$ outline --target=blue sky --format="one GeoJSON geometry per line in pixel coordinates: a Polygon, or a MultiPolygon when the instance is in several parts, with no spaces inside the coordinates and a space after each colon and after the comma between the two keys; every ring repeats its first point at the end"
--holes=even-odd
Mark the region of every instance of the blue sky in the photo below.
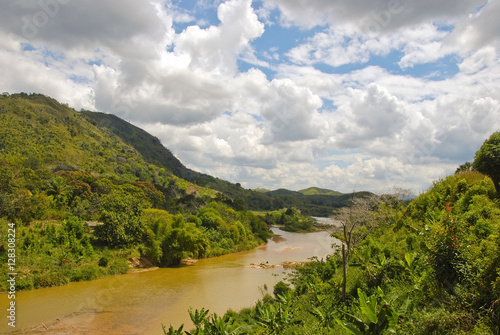
{"type": "Polygon", "coordinates": [[[414,194],[424,191],[434,180],[453,173],[458,165],[471,160],[485,139],[500,128],[499,2],[491,0],[273,0],[166,0],[138,1],[134,0],[112,1],[23,0],[1,3],[0,8],[0,92],[42,92],[74,107],[116,114],[154,134],[188,167],[252,188],[263,187],[273,189],[283,187],[295,190],[316,186],[347,192],[360,189],[383,193],[395,187],[411,189],[414,194]]]}

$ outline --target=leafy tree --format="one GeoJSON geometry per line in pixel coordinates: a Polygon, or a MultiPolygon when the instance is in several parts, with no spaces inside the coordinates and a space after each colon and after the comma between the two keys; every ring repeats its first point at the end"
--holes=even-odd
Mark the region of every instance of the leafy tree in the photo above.
{"type": "Polygon", "coordinates": [[[480,172],[489,176],[493,180],[495,187],[498,193],[500,190],[500,132],[496,132],[491,135],[489,139],[484,142],[480,149],[476,153],[473,164],[474,169],[480,172]]]}
{"type": "Polygon", "coordinates": [[[144,228],[141,218],[143,206],[140,200],[120,190],[115,190],[108,194],[103,196],[101,200],[101,204],[100,219],[103,224],[96,227],[95,234],[100,240],[114,247],[122,247],[133,243],[139,241],[144,228]]]}
{"type": "Polygon", "coordinates": [[[67,205],[69,197],[72,193],[72,187],[67,184],[66,180],[62,177],[56,175],[50,182],[48,186],[47,194],[53,196],[54,201],[57,207],[61,208],[67,205]]]}
{"type": "Polygon", "coordinates": [[[455,174],[458,174],[463,172],[475,170],[474,169],[473,163],[469,162],[465,162],[467,163],[462,164],[456,169],[455,174]]]}

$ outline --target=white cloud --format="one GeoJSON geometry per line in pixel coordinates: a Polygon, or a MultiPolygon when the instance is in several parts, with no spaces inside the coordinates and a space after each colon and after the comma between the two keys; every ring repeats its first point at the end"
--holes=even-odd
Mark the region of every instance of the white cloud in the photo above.
{"type": "Polygon", "coordinates": [[[348,64],[365,63],[369,62],[372,56],[384,56],[395,50],[400,50],[403,54],[398,64],[403,68],[411,67],[417,64],[433,62],[452,52],[451,48],[444,46],[442,41],[448,36],[448,32],[440,31],[438,26],[430,23],[406,27],[394,32],[378,35],[368,35],[351,25],[336,26],[317,34],[306,42],[290,50],[286,55],[295,63],[301,65],[309,65],[321,63],[336,67],[348,64]]]}
{"type": "Polygon", "coordinates": [[[347,23],[354,24],[367,33],[375,33],[391,31],[404,27],[445,18],[454,18],[458,16],[466,16],[484,4],[484,0],[444,0],[437,2],[433,0],[422,0],[418,1],[408,0],[354,0],[350,1],[338,0],[319,0],[315,1],[301,0],[264,0],[267,8],[279,8],[283,19],[291,24],[295,24],[310,28],[319,25],[339,25],[347,23]]]}
{"type": "Polygon", "coordinates": [[[264,143],[270,143],[276,141],[300,141],[315,138],[317,132],[321,130],[321,123],[317,119],[317,109],[321,107],[322,103],[321,99],[313,94],[309,89],[297,86],[291,80],[285,79],[284,80],[276,79],[270,83],[270,95],[268,99],[261,101],[261,114],[266,121],[267,126],[265,135],[263,139],[264,143]]]}
{"type": "Polygon", "coordinates": [[[464,73],[469,74],[473,74],[478,72],[488,67],[493,66],[498,59],[497,56],[497,52],[495,48],[491,46],[487,46],[475,52],[469,57],[464,59],[459,65],[460,70],[464,73]]]}
{"type": "Polygon", "coordinates": [[[385,89],[375,84],[369,84],[365,91],[353,91],[350,105],[343,110],[344,114],[347,116],[345,121],[341,121],[336,124],[333,136],[339,139],[335,141],[341,143],[342,147],[352,148],[369,147],[376,140],[380,139],[395,140],[406,123],[405,106],[401,103],[385,89]]]}
{"type": "Polygon", "coordinates": [[[0,38],[2,45],[0,48],[0,67],[2,74],[0,77],[0,86],[2,91],[13,92],[40,92],[43,86],[43,91],[62,102],[70,104],[73,108],[93,108],[93,104],[92,89],[84,83],[78,83],[69,78],[68,72],[73,72],[73,74],[83,77],[87,77],[90,72],[79,62],[68,64],[61,60],[56,60],[44,54],[44,50],[39,50],[31,52],[22,50],[21,44],[11,36],[7,35],[0,32],[0,38]],[[49,65],[42,65],[44,63],[49,65]]]}
{"type": "Polygon", "coordinates": [[[461,51],[469,51],[487,46],[492,45],[498,48],[500,41],[500,22],[498,18],[500,14],[500,3],[495,0],[489,0],[479,12],[474,15],[470,15],[469,20],[464,20],[459,23],[454,31],[451,39],[451,43],[457,44],[461,51]]]}
{"type": "Polygon", "coordinates": [[[176,37],[175,46],[174,51],[176,55],[188,57],[190,61],[189,65],[191,68],[225,74],[233,74],[236,70],[236,55],[243,51],[251,40],[262,35],[264,31],[264,25],[258,21],[257,16],[253,11],[250,1],[227,1],[219,6],[218,13],[218,17],[221,22],[220,26],[212,26],[205,29],[201,29],[197,26],[190,26],[183,32],[176,37]]]}

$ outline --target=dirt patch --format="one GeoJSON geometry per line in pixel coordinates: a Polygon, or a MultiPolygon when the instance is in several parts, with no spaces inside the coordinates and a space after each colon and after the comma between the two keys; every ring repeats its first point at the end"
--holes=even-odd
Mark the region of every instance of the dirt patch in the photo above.
{"type": "Polygon", "coordinates": [[[195,186],[191,185],[187,188],[186,193],[186,194],[190,195],[194,195],[196,198],[199,194],[199,191],[198,190],[195,186]]]}
{"type": "Polygon", "coordinates": [[[130,269],[126,272],[129,273],[139,273],[157,270],[158,268],[153,265],[147,258],[143,257],[134,257],[127,260],[128,265],[130,269]]]}
{"type": "Polygon", "coordinates": [[[194,265],[197,261],[198,263],[198,260],[190,258],[186,258],[186,259],[181,260],[180,265],[186,265],[184,266],[194,265]]]}

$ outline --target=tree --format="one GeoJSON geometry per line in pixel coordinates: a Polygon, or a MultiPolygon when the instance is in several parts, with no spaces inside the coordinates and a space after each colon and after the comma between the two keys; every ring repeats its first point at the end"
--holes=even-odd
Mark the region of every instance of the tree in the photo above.
{"type": "Polygon", "coordinates": [[[102,197],[101,203],[100,220],[104,224],[96,227],[95,234],[98,238],[112,246],[119,247],[125,246],[138,241],[144,230],[144,226],[141,219],[143,208],[142,199],[137,199],[131,195],[121,191],[114,191],[102,197]]]}
{"type": "Polygon", "coordinates": [[[56,205],[60,208],[62,208],[67,205],[70,196],[73,190],[71,186],[67,184],[66,180],[60,176],[55,176],[50,182],[47,190],[47,194],[53,196],[54,201],[56,205]]]}
{"type": "Polygon", "coordinates": [[[343,273],[342,294],[344,301],[346,298],[347,272],[348,264],[351,253],[355,246],[359,244],[363,239],[371,223],[370,221],[374,207],[377,201],[378,197],[374,195],[366,197],[357,197],[353,191],[349,206],[341,208],[334,216],[334,219],[341,223],[341,235],[334,235],[343,242],[342,247],[343,273]]]}
{"type": "Polygon", "coordinates": [[[489,176],[494,182],[497,193],[500,191],[500,132],[496,132],[491,135],[489,139],[485,141],[481,147],[476,153],[473,164],[474,169],[484,174],[489,176]]]}
{"type": "Polygon", "coordinates": [[[458,174],[463,172],[472,171],[474,170],[473,163],[469,162],[465,162],[467,163],[462,164],[456,169],[455,174],[458,174]]]}

